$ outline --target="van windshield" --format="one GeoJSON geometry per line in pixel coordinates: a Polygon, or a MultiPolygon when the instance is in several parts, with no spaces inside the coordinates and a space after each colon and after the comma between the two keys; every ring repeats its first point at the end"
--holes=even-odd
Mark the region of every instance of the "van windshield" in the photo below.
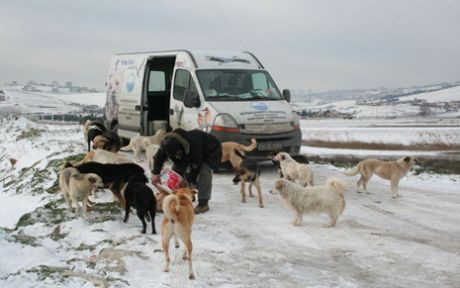
{"type": "Polygon", "coordinates": [[[254,70],[198,70],[196,73],[205,98],[208,101],[241,101],[264,100],[284,100],[268,73],[264,71],[254,70]]]}

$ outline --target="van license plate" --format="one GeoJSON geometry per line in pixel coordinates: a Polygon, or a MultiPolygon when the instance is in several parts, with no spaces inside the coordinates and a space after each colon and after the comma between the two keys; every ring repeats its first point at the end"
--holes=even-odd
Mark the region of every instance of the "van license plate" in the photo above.
{"type": "Polygon", "coordinates": [[[257,147],[259,151],[271,151],[282,150],[283,146],[282,143],[258,143],[257,147]]]}

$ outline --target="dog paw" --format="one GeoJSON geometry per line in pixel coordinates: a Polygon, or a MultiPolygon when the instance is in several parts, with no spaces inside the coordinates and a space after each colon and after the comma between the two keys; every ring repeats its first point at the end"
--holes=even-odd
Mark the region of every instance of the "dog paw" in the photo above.
{"type": "Polygon", "coordinates": [[[261,208],[264,208],[264,205],[263,204],[259,204],[260,209],[261,208]]]}
{"type": "Polygon", "coordinates": [[[190,280],[195,280],[195,278],[194,274],[190,274],[189,277],[190,280]]]}

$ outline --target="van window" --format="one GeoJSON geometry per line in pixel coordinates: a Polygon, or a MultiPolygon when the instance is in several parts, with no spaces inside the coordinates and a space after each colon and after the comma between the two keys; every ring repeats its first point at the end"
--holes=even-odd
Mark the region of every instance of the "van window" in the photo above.
{"type": "Polygon", "coordinates": [[[198,70],[196,73],[205,97],[206,101],[243,101],[266,100],[284,100],[284,99],[271,78],[266,71],[242,70],[220,70],[216,69],[214,70],[198,70]]]}
{"type": "Polygon", "coordinates": [[[165,91],[166,86],[165,81],[165,72],[163,71],[150,71],[149,78],[148,92],[160,92],[165,91]]]}
{"type": "Polygon", "coordinates": [[[174,99],[181,101],[183,101],[184,95],[187,90],[191,90],[197,93],[198,93],[193,79],[191,76],[190,72],[186,70],[182,70],[178,69],[176,72],[174,83],[173,91],[173,95],[174,99]]]}

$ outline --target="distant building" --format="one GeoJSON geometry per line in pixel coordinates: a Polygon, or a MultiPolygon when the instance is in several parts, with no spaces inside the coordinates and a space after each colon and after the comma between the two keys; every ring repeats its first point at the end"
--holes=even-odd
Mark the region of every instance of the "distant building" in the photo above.
{"type": "Polygon", "coordinates": [[[72,82],[70,81],[66,81],[65,84],[66,89],[67,88],[71,88],[72,86],[72,82]]]}
{"type": "Polygon", "coordinates": [[[0,89],[0,101],[5,101],[6,99],[5,94],[2,89],[1,91],[0,89]]]}

